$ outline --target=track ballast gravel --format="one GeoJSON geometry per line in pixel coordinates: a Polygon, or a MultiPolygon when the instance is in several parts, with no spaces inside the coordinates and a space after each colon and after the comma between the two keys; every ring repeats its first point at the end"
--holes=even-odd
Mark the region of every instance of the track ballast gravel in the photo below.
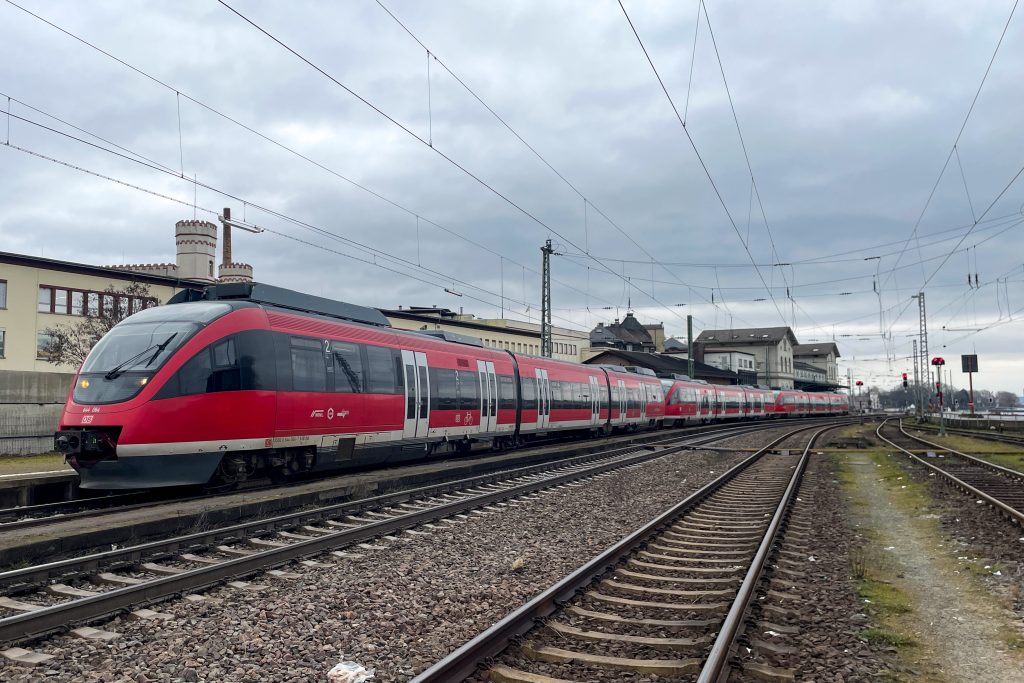
{"type": "MultiPolygon", "coordinates": [[[[173,601],[154,608],[173,617],[167,622],[118,619],[100,626],[121,636],[107,644],[61,636],[33,648],[56,657],[33,670],[9,663],[0,664],[0,679],[20,681],[320,681],[337,661],[353,660],[377,671],[376,681],[406,681],[549,585],[743,458],[746,454],[695,451],[677,454],[506,506],[501,511],[416,530],[430,535],[402,534],[398,541],[376,540],[377,549],[350,548],[362,557],[319,557],[326,566],[289,566],[296,578],[255,577],[248,588],[223,587],[204,594],[218,602],[173,601]]],[[[730,440],[736,448],[764,444],[767,434],[730,440]]]]}

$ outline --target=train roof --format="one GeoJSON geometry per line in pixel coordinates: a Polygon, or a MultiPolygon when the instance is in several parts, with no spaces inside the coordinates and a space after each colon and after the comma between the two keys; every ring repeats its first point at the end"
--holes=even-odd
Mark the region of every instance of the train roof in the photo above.
{"type": "Polygon", "coordinates": [[[189,290],[183,290],[169,300],[168,304],[187,303],[197,301],[251,302],[291,311],[316,315],[380,327],[391,328],[387,318],[377,309],[333,300],[260,283],[221,283],[206,287],[200,292],[189,290]]]}

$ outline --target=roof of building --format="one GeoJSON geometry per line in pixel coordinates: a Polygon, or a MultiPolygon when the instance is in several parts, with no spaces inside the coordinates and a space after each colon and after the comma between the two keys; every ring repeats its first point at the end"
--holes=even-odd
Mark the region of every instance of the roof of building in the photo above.
{"type": "MultiPolygon", "coordinates": [[[[590,364],[608,364],[613,356],[619,359],[618,365],[632,365],[650,368],[657,373],[670,374],[688,374],[688,361],[671,355],[615,349],[608,349],[584,362],[590,364]]],[[[738,380],[737,373],[694,361],[694,372],[696,378],[709,377],[727,378],[733,380],[738,380]]]]}
{"type": "Polygon", "coordinates": [[[805,355],[825,355],[831,351],[837,358],[841,357],[836,343],[832,342],[817,343],[799,344],[794,346],[793,351],[794,356],[805,355]]]}
{"type": "Polygon", "coordinates": [[[193,280],[124,270],[103,266],[97,266],[53,259],[5,252],[0,252],[0,263],[51,270],[125,281],[133,281],[173,287],[198,288],[211,284],[207,281],[193,280]]]}
{"type": "Polygon", "coordinates": [[[686,341],[682,341],[673,337],[665,340],[664,347],[666,351],[675,350],[688,351],[688,345],[686,341]]]}
{"type": "Polygon", "coordinates": [[[791,328],[787,327],[750,328],[736,329],[706,330],[701,332],[696,341],[701,343],[712,342],[724,344],[735,343],[778,342],[787,337],[791,338],[796,346],[796,338],[791,328]]]}
{"type": "Polygon", "coordinates": [[[621,322],[617,321],[607,325],[600,323],[592,331],[590,337],[592,342],[612,342],[619,341],[627,343],[649,346],[653,346],[654,342],[647,328],[642,324],[629,311],[621,322]]]}

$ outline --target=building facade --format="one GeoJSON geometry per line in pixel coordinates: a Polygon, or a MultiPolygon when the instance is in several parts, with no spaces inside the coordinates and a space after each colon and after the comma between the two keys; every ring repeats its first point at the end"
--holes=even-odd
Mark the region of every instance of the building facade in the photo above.
{"type": "Polygon", "coordinates": [[[790,327],[773,327],[771,328],[756,328],[717,330],[704,330],[694,342],[696,359],[706,362],[705,358],[709,355],[738,352],[753,356],[758,384],[776,389],[793,389],[795,377],[793,353],[797,340],[790,327]]]}
{"type": "Polygon", "coordinates": [[[795,385],[799,389],[815,390],[815,387],[826,385],[826,371],[809,363],[803,362],[798,360],[794,360],[795,385]]]}
{"type": "Polygon", "coordinates": [[[803,363],[814,367],[821,371],[822,375],[820,383],[823,387],[834,388],[839,387],[838,360],[840,354],[837,345],[831,341],[826,343],[796,344],[793,351],[794,362],[803,363]]]}
{"type": "MultiPolygon", "coordinates": [[[[539,356],[541,352],[541,338],[540,325],[522,321],[499,319],[480,319],[468,314],[435,307],[410,307],[405,308],[381,310],[394,328],[408,330],[431,330],[448,331],[479,338],[486,347],[539,356]]],[[[556,359],[577,362],[587,343],[587,333],[555,327],[552,332],[553,350],[552,357],[556,359]]]]}

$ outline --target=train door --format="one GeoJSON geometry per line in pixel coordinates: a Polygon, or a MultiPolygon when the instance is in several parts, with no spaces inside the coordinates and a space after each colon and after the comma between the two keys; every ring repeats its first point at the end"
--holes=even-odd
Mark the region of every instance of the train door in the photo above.
{"type": "Polygon", "coordinates": [[[535,368],[537,385],[538,403],[538,409],[537,428],[542,429],[548,427],[550,420],[550,407],[551,403],[550,394],[550,384],[548,378],[548,374],[546,369],[535,368]]]}
{"type": "Polygon", "coordinates": [[[430,392],[427,359],[425,353],[402,350],[405,383],[405,417],[403,433],[403,438],[423,438],[427,436],[429,424],[429,402],[430,392]]]}
{"type": "Polygon", "coordinates": [[[495,369],[493,362],[478,360],[478,367],[480,406],[480,428],[482,432],[493,432],[496,428],[497,393],[497,383],[495,369]]]}
{"type": "Polygon", "coordinates": [[[600,420],[600,404],[601,402],[600,391],[597,377],[589,376],[590,396],[591,420],[591,426],[598,425],[600,420]]]}
{"type": "Polygon", "coordinates": [[[617,380],[618,392],[619,422],[621,423],[625,423],[627,418],[627,413],[628,395],[624,380],[617,380]]]}

